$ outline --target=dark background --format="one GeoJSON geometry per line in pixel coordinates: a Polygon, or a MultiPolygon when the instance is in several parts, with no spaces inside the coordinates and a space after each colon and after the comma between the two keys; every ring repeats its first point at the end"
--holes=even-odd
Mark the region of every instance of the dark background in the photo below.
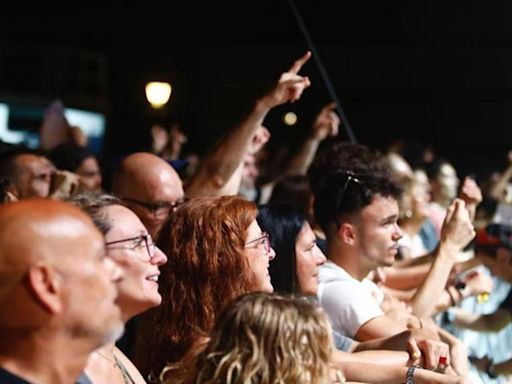
{"type": "MultiPolygon", "coordinates": [[[[177,118],[190,137],[190,148],[201,152],[244,115],[253,99],[266,89],[308,47],[286,0],[264,0],[251,2],[96,2],[74,1],[38,4],[11,4],[2,10],[0,65],[0,96],[46,103],[59,96],[66,106],[99,110],[107,115],[108,132],[105,150],[114,155],[140,149],[147,142],[149,126],[156,119],[169,123],[177,118]],[[144,94],[144,82],[156,79],[169,80],[174,87],[167,110],[156,114],[149,109],[144,94]]],[[[433,146],[457,165],[461,173],[478,173],[489,167],[503,167],[510,144],[512,119],[512,3],[508,1],[297,1],[297,4],[359,142],[382,149],[398,138],[413,139],[433,146]]],[[[312,59],[301,72],[310,77],[312,84],[298,104],[277,109],[265,120],[277,142],[304,134],[312,117],[330,97],[312,59]],[[283,127],[280,117],[288,109],[299,114],[299,125],[292,129],[283,127]]]]}

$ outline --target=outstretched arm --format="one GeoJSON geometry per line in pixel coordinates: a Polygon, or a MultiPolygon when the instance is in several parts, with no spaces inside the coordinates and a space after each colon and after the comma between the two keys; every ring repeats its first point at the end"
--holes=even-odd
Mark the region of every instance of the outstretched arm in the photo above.
{"type": "MultiPolygon", "coordinates": [[[[206,157],[197,172],[185,187],[187,197],[195,197],[205,195],[236,194],[238,190],[227,191],[222,188],[228,183],[248,152],[252,140],[257,130],[261,126],[266,115],[273,108],[287,102],[295,102],[300,98],[303,91],[311,85],[309,79],[297,74],[310,57],[312,53],[308,52],[297,60],[287,72],[283,73],[273,89],[255,102],[251,110],[241,123],[221,140],[206,157]]],[[[235,185],[240,183],[232,183],[235,185]]]]}
{"type": "Polygon", "coordinates": [[[434,311],[439,298],[444,289],[451,270],[456,260],[458,252],[474,237],[475,233],[468,211],[465,208],[465,204],[461,199],[456,199],[448,209],[444,224],[442,230],[440,243],[430,271],[424,281],[418,289],[411,302],[413,313],[421,317],[430,317],[434,311]]]}
{"type": "Polygon", "coordinates": [[[314,157],[321,142],[330,136],[336,136],[339,131],[340,120],[335,112],[336,104],[332,102],[322,108],[320,112],[315,119],[310,135],[306,139],[300,148],[288,163],[283,172],[284,175],[305,175],[314,158],[314,157]]]}

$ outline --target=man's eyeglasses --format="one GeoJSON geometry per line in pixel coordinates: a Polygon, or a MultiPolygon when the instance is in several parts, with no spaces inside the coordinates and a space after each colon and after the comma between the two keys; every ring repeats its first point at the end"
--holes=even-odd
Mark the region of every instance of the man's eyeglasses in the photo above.
{"type": "Polygon", "coordinates": [[[263,231],[262,236],[250,241],[245,244],[245,248],[252,248],[248,245],[255,244],[256,244],[253,248],[257,248],[259,245],[263,245],[264,249],[266,253],[269,253],[271,248],[270,245],[270,238],[268,233],[264,232],[263,231]]]}
{"type": "Polygon", "coordinates": [[[156,246],[151,237],[149,233],[145,235],[140,235],[135,237],[124,239],[108,242],[105,243],[106,246],[110,246],[126,242],[132,242],[132,246],[127,246],[126,249],[133,250],[140,247],[144,245],[145,246],[150,260],[156,255],[156,246]]]}
{"type": "Polygon", "coordinates": [[[172,203],[168,202],[156,203],[153,204],[140,201],[135,199],[129,198],[122,198],[123,201],[130,202],[138,205],[144,208],[149,211],[153,214],[155,219],[164,219],[168,217],[171,211],[175,211],[181,203],[185,201],[172,202],[172,203]]]}

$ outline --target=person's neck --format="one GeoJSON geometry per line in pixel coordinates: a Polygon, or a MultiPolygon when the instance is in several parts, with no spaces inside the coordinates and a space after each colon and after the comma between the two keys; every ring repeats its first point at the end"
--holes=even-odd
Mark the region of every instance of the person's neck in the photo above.
{"type": "Polygon", "coordinates": [[[360,257],[356,254],[352,248],[345,246],[345,247],[338,243],[328,241],[327,254],[327,258],[335,264],[342,268],[352,277],[360,281],[364,279],[368,275],[371,270],[364,266],[360,261],[360,257]]]}
{"type": "Polygon", "coordinates": [[[83,338],[79,339],[63,334],[49,334],[42,332],[35,333],[26,330],[25,336],[15,332],[0,330],[0,338],[2,342],[0,348],[0,367],[30,382],[39,384],[54,383],[74,383],[84,370],[89,355],[97,346],[92,340],[83,338]]]}

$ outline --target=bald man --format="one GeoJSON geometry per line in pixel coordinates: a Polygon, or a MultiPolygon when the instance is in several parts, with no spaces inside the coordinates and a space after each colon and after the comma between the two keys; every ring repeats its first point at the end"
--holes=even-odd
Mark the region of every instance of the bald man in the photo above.
{"type": "Polygon", "coordinates": [[[117,295],[116,282],[120,278],[119,273],[112,261],[107,258],[103,237],[88,216],[77,208],[62,202],[43,199],[38,200],[29,199],[0,206],[0,383],[75,383],[81,376],[90,353],[98,347],[119,337],[123,330],[120,309],[115,303],[117,295]]]}
{"type": "Polygon", "coordinates": [[[184,200],[184,192],[182,182],[178,174],[167,162],[155,155],[141,152],[132,154],[123,159],[113,178],[112,192],[123,200],[128,207],[138,216],[148,230],[152,237],[156,239],[160,230],[173,208],[184,200]]]}

